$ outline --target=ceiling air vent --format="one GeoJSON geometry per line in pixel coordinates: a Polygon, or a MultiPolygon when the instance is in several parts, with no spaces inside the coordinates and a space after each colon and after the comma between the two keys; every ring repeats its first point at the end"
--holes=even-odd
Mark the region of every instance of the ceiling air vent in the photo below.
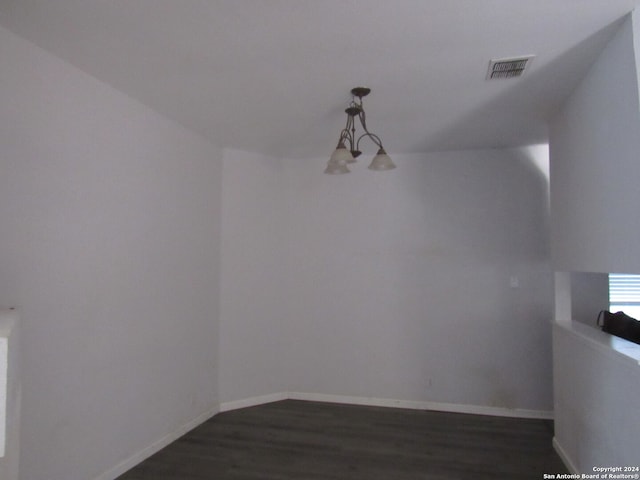
{"type": "Polygon", "coordinates": [[[488,80],[512,78],[521,76],[534,57],[534,55],[513,58],[495,59],[490,61],[486,79],[488,80]]]}

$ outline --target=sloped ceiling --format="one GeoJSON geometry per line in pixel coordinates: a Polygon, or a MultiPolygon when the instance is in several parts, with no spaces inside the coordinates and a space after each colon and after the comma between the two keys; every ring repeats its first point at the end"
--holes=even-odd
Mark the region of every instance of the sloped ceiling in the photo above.
{"type": "Polygon", "coordinates": [[[546,142],[546,123],[610,38],[620,21],[640,0],[133,0],[0,0],[0,24],[210,140],[217,145],[290,158],[329,155],[346,118],[344,112],[353,86],[364,85],[373,89],[365,101],[369,128],[381,136],[388,151],[397,153],[519,145],[546,142]],[[537,55],[530,68],[521,79],[485,81],[489,59],[533,54],[537,55]]]}

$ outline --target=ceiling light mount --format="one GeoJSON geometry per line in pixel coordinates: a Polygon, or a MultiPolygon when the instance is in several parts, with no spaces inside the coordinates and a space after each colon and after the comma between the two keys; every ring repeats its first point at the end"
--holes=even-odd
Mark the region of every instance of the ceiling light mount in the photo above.
{"type": "Polygon", "coordinates": [[[382,145],[381,139],[375,134],[369,131],[366,124],[366,117],[363,105],[362,98],[366,96],[370,93],[371,89],[366,87],[356,87],[351,90],[353,98],[345,112],[347,116],[346,126],[342,129],[336,149],[331,156],[324,173],[329,174],[342,174],[350,172],[346,164],[356,163],[356,159],[361,153],[359,146],[360,140],[365,137],[369,138],[378,148],[378,151],[368,168],[375,171],[384,171],[396,168],[395,164],[387,154],[382,145]],[[361,126],[365,133],[356,136],[355,118],[358,118],[361,126]]]}
{"type": "Polygon", "coordinates": [[[366,96],[371,92],[371,89],[366,87],[354,87],[351,91],[352,95],[361,99],[366,96]]]}

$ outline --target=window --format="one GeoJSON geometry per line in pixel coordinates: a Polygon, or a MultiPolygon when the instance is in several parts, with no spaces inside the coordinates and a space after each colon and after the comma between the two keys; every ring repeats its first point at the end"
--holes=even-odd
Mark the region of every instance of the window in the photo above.
{"type": "Polygon", "coordinates": [[[609,274],[609,310],[612,312],[622,311],[633,318],[640,320],[640,275],[620,274],[609,274]]]}

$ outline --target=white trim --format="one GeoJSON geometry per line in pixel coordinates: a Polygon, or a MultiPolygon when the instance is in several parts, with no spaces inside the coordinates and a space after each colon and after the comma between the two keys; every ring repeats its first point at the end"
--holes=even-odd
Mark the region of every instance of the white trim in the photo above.
{"type": "Polygon", "coordinates": [[[370,406],[401,408],[420,410],[426,410],[483,415],[520,418],[543,419],[554,419],[553,411],[520,409],[512,409],[501,407],[497,407],[446,403],[423,401],[415,401],[366,397],[348,396],[298,392],[289,392],[288,397],[290,399],[370,406]]]}
{"type": "Polygon", "coordinates": [[[244,408],[265,404],[285,400],[290,398],[286,392],[279,392],[281,393],[268,394],[229,402],[225,402],[220,405],[220,412],[224,412],[244,408]]]}
{"type": "Polygon", "coordinates": [[[579,474],[578,470],[571,460],[566,451],[560,444],[556,437],[554,436],[552,443],[555,451],[559,456],[571,474],[579,474]]]}
{"type": "Polygon", "coordinates": [[[572,313],[572,297],[571,272],[555,272],[554,277],[554,292],[555,298],[554,305],[554,321],[559,324],[563,325],[567,325],[571,323],[572,313]]]}
{"type": "Polygon", "coordinates": [[[94,480],[112,480],[123,474],[137,465],[141,462],[170,444],[188,432],[214,416],[220,411],[217,406],[206,411],[192,420],[184,424],[171,433],[167,434],[162,438],[136,453],[125,460],[95,478],[94,480]]]}
{"type": "Polygon", "coordinates": [[[577,321],[573,321],[568,325],[556,323],[559,331],[567,333],[579,339],[582,343],[590,348],[602,353],[630,368],[635,372],[640,362],[640,345],[629,341],[603,332],[595,327],[577,321]]]}
{"type": "Polygon", "coordinates": [[[0,331],[0,459],[5,457],[6,432],[8,431],[7,425],[8,391],[8,341],[8,337],[3,336],[0,331]]]}
{"type": "Polygon", "coordinates": [[[294,400],[298,400],[322,402],[355,405],[414,409],[424,409],[420,402],[376,398],[370,397],[347,396],[315,393],[299,392],[289,392],[288,398],[294,400]]]}
{"type": "Polygon", "coordinates": [[[553,411],[520,409],[513,409],[498,407],[419,401],[338,395],[303,392],[282,392],[271,394],[234,401],[221,404],[220,412],[224,412],[288,399],[357,405],[412,409],[417,410],[426,410],[483,415],[520,418],[543,419],[554,419],[553,411]]]}

